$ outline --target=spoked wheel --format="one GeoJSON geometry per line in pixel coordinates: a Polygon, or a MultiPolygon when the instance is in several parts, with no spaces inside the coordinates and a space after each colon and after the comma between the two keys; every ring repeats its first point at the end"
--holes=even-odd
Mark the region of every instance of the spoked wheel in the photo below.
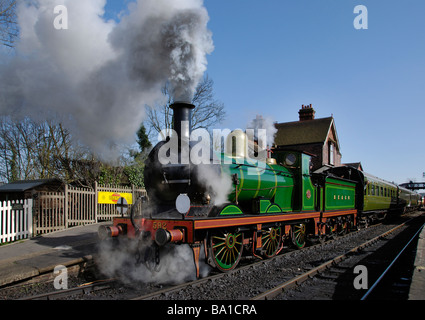
{"type": "Polygon", "coordinates": [[[209,254],[213,261],[213,262],[218,269],[224,272],[229,271],[235,268],[239,262],[242,255],[243,247],[243,233],[234,233],[226,231],[216,231],[210,236],[209,243],[209,254]]]}
{"type": "Polygon", "coordinates": [[[263,232],[262,236],[262,255],[266,258],[270,258],[276,255],[281,245],[282,241],[282,231],[281,227],[272,227],[261,231],[263,232]]]}
{"type": "Polygon", "coordinates": [[[301,224],[292,225],[292,241],[295,246],[297,249],[301,249],[305,247],[306,243],[306,225],[303,223],[299,223],[301,224]]]}

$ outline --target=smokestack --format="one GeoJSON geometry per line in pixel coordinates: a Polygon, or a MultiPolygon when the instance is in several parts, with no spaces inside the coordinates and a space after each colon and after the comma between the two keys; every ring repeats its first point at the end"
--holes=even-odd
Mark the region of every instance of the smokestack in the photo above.
{"type": "Polygon", "coordinates": [[[312,104],[308,105],[305,106],[303,104],[302,107],[299,111],[299,121],[303,121],[314,120],[315,118],[315,111],[312,107],[312,104]]]}
{"type": "Polygon", "coordinates": [[[190,136],[191,128],[191,110],[196,107],[192,104],[184,102],[175,102],[170,107],[173,111],[173,128],[177,133],[179,135],[179,139],[185,139],[189,140],[190,136]]]}
{"type": "Polygon", "coordinates": [[[191,130],[191,112],[195,107],[194,105],[189,103],[183,102],[174,102],[170,107],[173,111],[173,128],[178,136],[178,142],[179,162],[182,163],[188,164],[189,146],[189,142],[191,130]]]}

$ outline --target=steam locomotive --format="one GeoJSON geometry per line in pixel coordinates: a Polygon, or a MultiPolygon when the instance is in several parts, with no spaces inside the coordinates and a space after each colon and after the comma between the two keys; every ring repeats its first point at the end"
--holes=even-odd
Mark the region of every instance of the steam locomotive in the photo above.
{"type": "Polygon", "coordinates": [[[388,214],[395,214],[418,208],[420,204],[420,195],[351,167],[336,167],[319,174],[310,172],[311,154],[274,148],[272,156],[260,161],[253,161],[248,152],[250,142],[243,131],[235,130],[228,137],[226,143],[226,153],[215,154],[215,160],[210,163],[195,163],[189,157],[194,146],[190,139],[191,130],[190,117],[193,105],[185,103],[176,103],[171,106],[174,112],[174,133],[154,147],[146,160],[145,173],[145,184],[148,196],[140,198],[132,207],[129,217],[115,217],[113,225],[99,227],[99,237],[103,239],[122,237],[141,243],[135,255],[149,264],[159,264],[160,250],[168,244],[188,244],[192,249],[198,278],[201,255],[212,266],[224,272],[235,269],[244,253],[263,259],[268,259],[278,254],[287,242],[300,249],[310,242],[340,235],[383,218],[388,214]],[[218,193],[213,184],[223,188],[226,183],[229,187],[225,201],[217,201],[218,193]]]}

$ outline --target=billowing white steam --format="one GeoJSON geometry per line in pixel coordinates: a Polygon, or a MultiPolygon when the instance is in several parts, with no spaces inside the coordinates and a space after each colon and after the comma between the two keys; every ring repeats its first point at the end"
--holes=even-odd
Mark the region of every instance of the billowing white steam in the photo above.
{"type": "Polygon", "coordinates": [[[200,165],[195,168],[197,178],[201,184],[205,187],[211,198],[211,204],[217,206],[228,202],[228,195],[232,192],[233,188],[233,184],[230,173],[226,171],[226,167],[222,166],[220,170],[212,166],[208,165],[204,166],[200,165]]]}
{"type": "Polygon", "coordinates": [[[258,141],[259,145],[269,146],[270,147],[273,145],[275,136],[278,131],[273,120],[267,117],[265,119],[262,115],[257,115],[256,119],[254,119],[247,125],[247,129],[254,129],[254,137],[256,140],[260,139],[264,139],[264,141],[258,141]],[[259,129],[263,129],[263,132],[259,131],[259,129]]]}
{"type": "Polygon", "coordinates": [[[123,17],[120,22],[105,21],[103,17],[106,0],[35,0],[20,2],[18,9],[18,22],[22,33],[14,55],[0,56],[0,115],[11,115],[17,119],[27,115],[40,120],[56,117],[65,124],[74,136],[97,152],[105,154],[112,147],[134,142],[135,133],[144,117],[144,105],[154,105],[163,99],[161,89],[168,80],[171,84],[175,100],[190,101],[196,86],[206,69],[206,57],[213,49],[211,34],[207,28],[208,16],[202,0],[139,0],[129,5],[129,14],[123,17]],[[53,11],[58,4],[67,7],[68,29],[55,29],[54,22],[58,14],[53,11]]]}
{"type": "Polygon", "coordinates": [[[249,140],[248,145],[248,156],[252,159],[257,159],[263,161],[265,161],[268,156],[268,147],[273,147],[274,140],[277,130],[273,121],[269,118],[264,118],[260,115],[257,115],[256,119],[253,119],[247,126],[246,132],[249,140]],[[256,140],[257,146],[251,141],[256,140]]]}
{"type": "MultiPolygon", "coordinates": [[[[161,249],[160,256],[160,264],[156,266],[153,262],[147,263],[136,263],[137,254],[139,243],[134,240],[128,240],[119,246],[113,246],[111,242],[103,242],[99,244],[97,260],[97,264],[101,272],[105,275],[111,277],[117,277],[123,282],[135,285],[140,285],[140,282],[144,283],[163,284],[179,284],[184,282],[196,280],[196,271],[194,261],[193,252],[189,245],[167,245],[161,249]]],[[[205,258],[203,247],[202,246],[200,260],[200,276],[204,277],[208,275],[212,268],[204,262],[205,258]]],[[[154,259],[151,255],[149,259],[154,259]]],[[[144,245],[151,245],[147,243],[144,245]]],[[[150,252],[154,255],[153,251],[150,252]]]]}

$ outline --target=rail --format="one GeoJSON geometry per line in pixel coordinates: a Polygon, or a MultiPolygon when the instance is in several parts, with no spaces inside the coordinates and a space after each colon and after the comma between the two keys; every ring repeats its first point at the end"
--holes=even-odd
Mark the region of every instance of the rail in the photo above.
{"type": "Polygon", "coordinates": [[[425,224],[423,224],[419,229],[403,248],[392,261],[384,271],[370,288],[363,296],[360,300],[366,300],[368,297],[375,289],[385,276],[392,267],[409,246],[411,243],[419,234],[425,226],[425,224]]]}
{"type": "Polygon", "coordinates": [[[80,294],[85,294],[97,291],[108,289],[117,282],[116,279],[105,279],[103,280],[99,280],[84,284],[77,287],[64,290],[59,290],[52,292],[45,293],[33,296],[22,298],[18,300],[53,300],[62,299],[74,296],[80,294]]]}
{"type": "MultiPolygon", "coordinates": [[[[167,298],[169,295],[189,287],[197,287],[209,282],[213,282],[229,275],[238,273],[250,268],[255,268],[265,263],[269,263],[276,259],[279,259],[297,250],[295,249],[282,254],[278,255],[270,259],[262,260],[242,266],[237,267],[237,268],[226,273],[222,273],[214,274],[204,278],[190,282],[167,288],[154,292],[134,298],[132,300],[152,300],[164,298],[167,298]]],[[[319,267],[308,271],[310,273],[303,274],[287,282],[286,285],[287,287],[295,285],[304,281],[319,271],[319,267]]],[[[356,231],[340,237],[321,243],[307,247],[301,250],[314,250],[321,246],[338,241],[348,236],[348,237],[360,231],[356,231]]],[[[331,266],[332,262],[325,263],[331,266]]],[[[338,257],[332,260],[337,260],[341,257],[338,257]]],[[[394,228],[395,229],[401,227],[401,225],[394,228]]],[[[369,228],[372,228],[379,225],[379,224],[376,225],[369,228]]],[[[325,264],[320,267],[325,267],[325,264]]]]}
{"type": "MultiPolygon", "coordinates": [[[[292,279],[258,295],[250,299],[253,300],[266,300],[271,299],[277,296],[286,290],[293,288],[310,279],[316,275],[329,268],[336,265],[350,256],[354,253],[358,252],[370,246],[376,242],[395,232],[395,231],[404,226],[416,218],[413,218],[372,239],[358,246],[335,258],[331,259],[317,267],[306,272],[292,279]]],[[[386,270],[375,283],[362,298],[362,300],[366,298],[373,290],[388,270],[386,270]]],[[[401,254],[401,251],[398,255],[387,269],[391,267],[401,254]]],[[[419,232],[417,232],[413,238],[409,242],[409,244],[416,237],[419,232]]],[[[403,251],[408,246],[407,244],[403,250],[403,251]]]]}

